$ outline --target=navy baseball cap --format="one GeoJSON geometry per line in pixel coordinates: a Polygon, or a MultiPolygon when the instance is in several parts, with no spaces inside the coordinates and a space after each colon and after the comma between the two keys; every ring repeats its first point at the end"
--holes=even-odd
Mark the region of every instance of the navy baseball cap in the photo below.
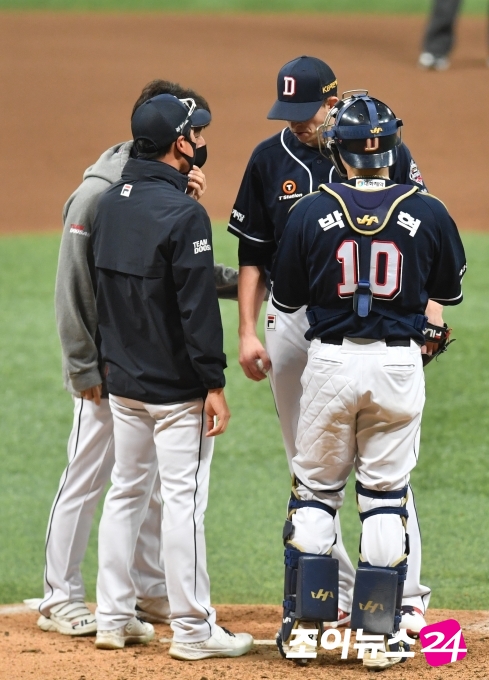
{"type": "Polygon", "coordinates": [[[201,127],[205,127],[210,124],[211,120],[211,116],[210,112],[205,109],[197,108],[191,115],[190,119],[191,121],[191,126],[194,128],[201,127]]]}
{"type": "Polygon", "coordinates": [[[323,61],[314,57],[302,56],[285,64],[279,72],[277,80],[277,94],[278,98],[267,116],[268,119],[273,119],[299,122],[308,120],[316,114],[325,99],[331,96],[337,96],[337,79],[331,68],[323,61]]]}
{"type": "Polygon", "coordinates": [[[170,94],[162,94],[149,99],[136,109],[131,120],[131,128],[135,144],[140,148],[144,147],[144,152],[156,152],[166,147],[177,139],[181,135],[187,136],[193,123],[192,116],[195,110],[195,102],[189,99],[182,101],[170,94]]]}

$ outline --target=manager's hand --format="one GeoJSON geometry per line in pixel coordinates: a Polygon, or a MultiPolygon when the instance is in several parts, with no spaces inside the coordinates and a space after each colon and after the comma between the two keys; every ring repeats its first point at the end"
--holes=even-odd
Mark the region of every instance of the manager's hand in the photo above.
{"type": "Polygon", "coordinates": [[[217,436],[225,432],[231,415],[226,401],[223,388],[209,390],[204,406],[207,417],[207,430],[206,437],[210,437],[217,436]]]}

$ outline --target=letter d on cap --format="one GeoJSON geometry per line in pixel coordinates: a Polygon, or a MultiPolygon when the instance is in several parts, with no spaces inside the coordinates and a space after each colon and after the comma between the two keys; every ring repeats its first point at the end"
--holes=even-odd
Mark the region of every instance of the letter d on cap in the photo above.
{"type": "Polygon", "coordinates": [[[296,81],[294,77],[286,76],[284,78],[284,88],[283,95],[290,96],[291,96],[295,95],[296,89],[296,81]]]}

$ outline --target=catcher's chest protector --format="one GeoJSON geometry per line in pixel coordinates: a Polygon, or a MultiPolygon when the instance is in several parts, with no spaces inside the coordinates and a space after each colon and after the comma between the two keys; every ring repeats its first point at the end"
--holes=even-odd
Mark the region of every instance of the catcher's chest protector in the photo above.
{"type": "Polygon", "coordinates": [[[366,190],[359,189],[343,184],[333,188],[322,184],[319,189],[329,193],[339,201],[343,209],[346,219],[353,230],[360,234],[359,251],[359,277],[358,284],[353,296],[353,309],[359,317],[367,317],[372,307],[373,296],[371,288],[370,276],[372,237],[382,231],[388,223],[393,212],[400,202],[417,191],[415,187],[406,188],[402,185],[392,185],[384,189],[366,190]]]}
{"type": "Polygon", "coordinates": [[[382,189],[370,190],[363,190],[344,184],[340,184],[332,186],[322,184],[319,189],[334,196],[341,204],[348,224],[357,233],[367,236],[373,236],[383,230],[397,206],[404,200],[418,191],[417,187],[409,187],[405,185],[391,185],[382,189]]]}

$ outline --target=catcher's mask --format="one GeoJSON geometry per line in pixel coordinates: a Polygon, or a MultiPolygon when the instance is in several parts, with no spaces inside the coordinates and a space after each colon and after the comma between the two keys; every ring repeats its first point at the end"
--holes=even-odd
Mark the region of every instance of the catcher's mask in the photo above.
{"type": "Polygon", "coordinates": [[[352,167],[360,169],[382,168],[392,166],[397,158],[397,148],[401,142],[400,129],[403,120],[397,119],[389,107],[378,99],[369,97],[367,90],[353,90],[344,93],[341,100],[330,110],[323,125],[318,127],[318,139],[320,152],[330,159],[341,177],[347,177],[342,158],[352,167]]]}

